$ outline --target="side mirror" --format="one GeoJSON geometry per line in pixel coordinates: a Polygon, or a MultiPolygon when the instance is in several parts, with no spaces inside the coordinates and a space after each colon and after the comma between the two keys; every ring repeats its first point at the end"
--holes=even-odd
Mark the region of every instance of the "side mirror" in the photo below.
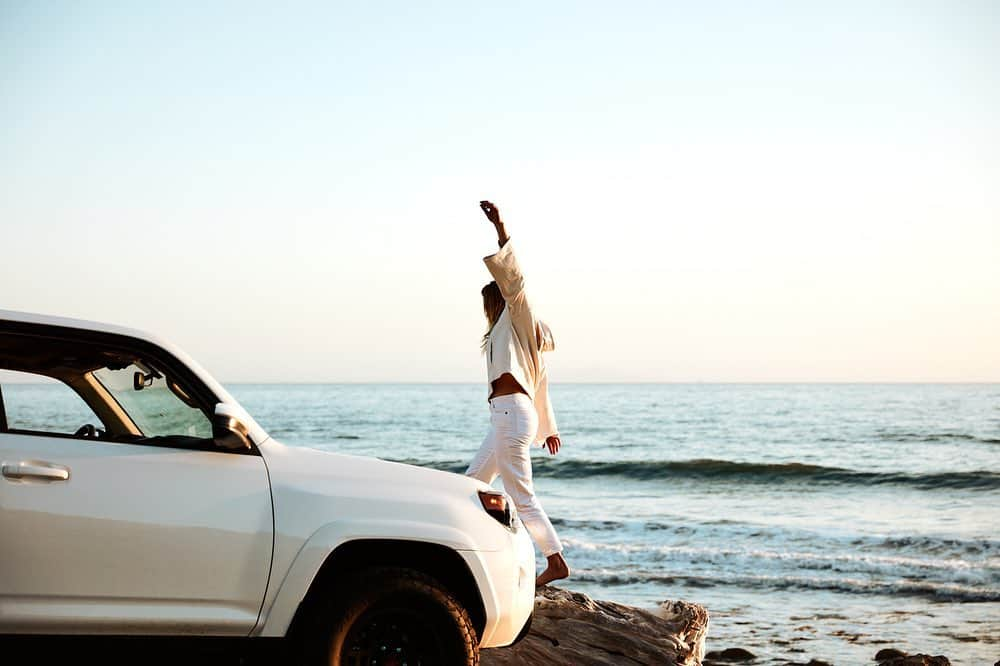
{"type": "Polygon", "coordinates": [[[233,450],[243,449],[250,450],[252,446],[247,426],[240,420],[240,410],[232,405],[224,403],[216,403],[213,421],[213,438],[216,446],[224,449],[233,450]]]}

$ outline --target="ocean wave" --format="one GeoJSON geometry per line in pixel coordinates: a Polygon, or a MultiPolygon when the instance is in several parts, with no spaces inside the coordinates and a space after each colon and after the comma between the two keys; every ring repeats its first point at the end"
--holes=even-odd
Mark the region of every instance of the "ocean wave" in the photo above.
{"type": "Polygon", "coordinates": [[[879,431],[875,435],[880,440],[900,442],[931,442],[954,441],[967,441],[991,444],[1000,443],[1000,439],[988,437],[982,437],[968,433],[956,432],[915,432],[879,431]]]}
{"type": "Polygon", "coordinates": [[[625,522],[614,520],[586,520],[559,518],[551,518],[551,523],[557,527],[564,527],[572,529],[585,529],[603,531],[619,531],[627,527],[625,522]]]}
{"type": "Polygon", "coordinates": [[[680,585],[694,587],[730,586],[766,590],[780,590],[791,589],[829,591],[865,595],[894,595],[922,597],[940,601],[973,602],[991,602],[1000,601],[1000,589],[940,582],[897,580],[869,580],[854,578],[831,578],[811,576],[763,575],[693,575],[634,572],[625,574],[614,570],[574,568],[573,578],[577,581],[595,583],[608,586],[627,585],[680,585]]]}
{"type": "MultiPolygon", "coordinates": [[[[799,463],[755,463],[710,459],[671,461],[598,461],[574,459],[558,460],[540,458],[533,461],[533,472],[536,476],[568,479],[613,476],[645,481],[685,480],[769,484],[784,483],[875,486],[882,485],[900,485],[926,490],[949,489],[976,490],[1000,490],[1000,473],[986,470],[928,473],[886,472],[871,472],[799,463]]],[[[437,461],[411,460],[396,461],[462,473],[467,468],[467,463],[454,461],[437,461]]]]}
{"type": "Polygon", "coordinates": [[[911,577],[948,576],[954,581],[955,576],[967,576],[970,581],[993,580],[1000,583],[1000,557],[983,560],[966,560],[954,558],[932,558],[897,554],[805,551],[781,548],[775,549],[702,546],[594,542],[573,537],[564,537],[562,541],[568,550],[578,553],[592,561],[602,561],[606,563],[638,562],[646,565],[667,562],[682,562],[688,565],[721,565],[755,569],[764,566],[801,569],[832,570],[843,573],[847,572],[911,577]]]}
{"type": "Polygon", "coordinates": [[[867,542],[873,542],[877,547],[898,550],[910,549],[935,554],[939,553],[956,554],[962,557],[970,555],[996,557],[1000,550],[1000,541],[983,539],[968,539],[946,538],[926,536],[893,536],[885,537],[880,540],[868,539],[867,542]]]}
{"type": "Polygon", "coordinates": [[[1000,568],[1000,540],[981,538],[963,538],[940,535],[894,535],[835,533],[822,533],[794,526],[780,526],[726,519],[693,519],[689,516],[674,516],[666,515],[654,520],[644,518],[626,519],[572,519],[554,516],[551,521],[562,531],[578,536],[615,532],[618,538],[640,541],[650,539],[662,541],[668,539],[681,543],[716,544],[755,543],[779,550],[787,549],[791,544],[798,548],[810,548],[816,550],[870,553],[888,553],[895,556],[949,560],[975,561],[986,560],[1000,568]]]}
{"type": "Polygon", "coordinates": [[[691,537],[701,541],[705,540],[730,542],[749,539],[787,543],[812,543],[818,548],[838,547],[846,550],[877,551],[890,551],[894,553],[914,553],[921,557],[929,555],[943,559],[962,559],[970,557],[1000,558],[1000,540],[981,538],[965,538],[931,535],[890,535],[842,533],[838,534],[822,533],[786,525],[780,526],[724,518],[694,519],[690,516],[666,515],[653,520],[646,518],[620,519],[552,518],[552,525],[575,532],[604,532],[613,531],[637,537],[645,533],[669,532],[677,536],[691,537]]]}

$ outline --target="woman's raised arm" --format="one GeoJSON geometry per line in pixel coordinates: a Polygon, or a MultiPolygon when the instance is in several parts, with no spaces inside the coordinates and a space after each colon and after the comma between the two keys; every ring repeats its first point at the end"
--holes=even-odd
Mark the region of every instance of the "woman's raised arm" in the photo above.
{"type": "Polygon", "coordinates": [[[507,305],[516,328],[519,322],[533,335],[534,321],[520,322],[516,320],[531,316],[524,294],[524,278],[502,219],[498,208],[490,201],[481,201],[480,206],[487,217],[496,227],[499,250],[495,253],[484,258],[484,262],[495,280],[507,305]]]}
{"type": "Polygon", "coordinates": [[[497,232],[498,240],[498,244],[501,248],[506,244],[509,238],[503,222],[499,210],[491,201],[480,201],[480,206],[487,218],[494,226],[497,232]]]}

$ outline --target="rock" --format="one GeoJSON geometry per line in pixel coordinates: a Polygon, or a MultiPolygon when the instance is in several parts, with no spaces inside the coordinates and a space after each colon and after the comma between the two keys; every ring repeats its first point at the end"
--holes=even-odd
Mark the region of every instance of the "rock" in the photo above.
{"type": "Polygon", "coordinates": [[[875,655],[874,660],[881,666],[950,666],[950,662],[947,657],[939,655],[933,656],[922,654],[912,655],[894,648],[887,648],[879,650],[875,655]]]}
{"type": "Polygon", "coordinates": [[[874,661],[879,662],[886,661],[890,659],[907,656],[907,653],[893,648],[885,648],[879,650],[874,657],[874,661]]]}
{"type": "Polygon", "coordinates": [[[880,666],[950,666],[950,662],[948,658],[942,655],[934,656],[923,654],[909,655],[895,657],[887,660],[878,662],[880,666]]]}
{"type": "Polygon", "coordinates": [[[663,602],[657,612],[649,611],[611,602],[596,601],[583,594],[546,586],[537,591],[531,629],[526,637],[514,647],[482,650],[481,666],[507,666],[572,664],[576,666],[618,666],[622,664],[644,664],[694,666],[701,663],[709,620],[707,611],[701,606],[681,601],[663,602]]]}
{"type": "Polygon", "coordinates": [[[754,654],[742,648],[728,648],[723,650],[710,652],[705,655],[705,659],[717,662],[737,662],[750,661],[757,658],[754,654]]]}

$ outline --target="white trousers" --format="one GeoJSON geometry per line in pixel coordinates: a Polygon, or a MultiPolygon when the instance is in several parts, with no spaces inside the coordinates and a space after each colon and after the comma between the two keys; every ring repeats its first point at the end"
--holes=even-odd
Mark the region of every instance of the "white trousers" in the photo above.
{"type": "Polygon", "coordinates": [[[531,399],[522,392],[490,399],[491,427],[478,452],[471,463],[466,474],[490,484],[500,475],[505,490],[512,499],[522,522],[545,557],[562,551],[562,546],[550,521],[534,493],[530,451],[538,425],[538,416],[531,399]]]}

